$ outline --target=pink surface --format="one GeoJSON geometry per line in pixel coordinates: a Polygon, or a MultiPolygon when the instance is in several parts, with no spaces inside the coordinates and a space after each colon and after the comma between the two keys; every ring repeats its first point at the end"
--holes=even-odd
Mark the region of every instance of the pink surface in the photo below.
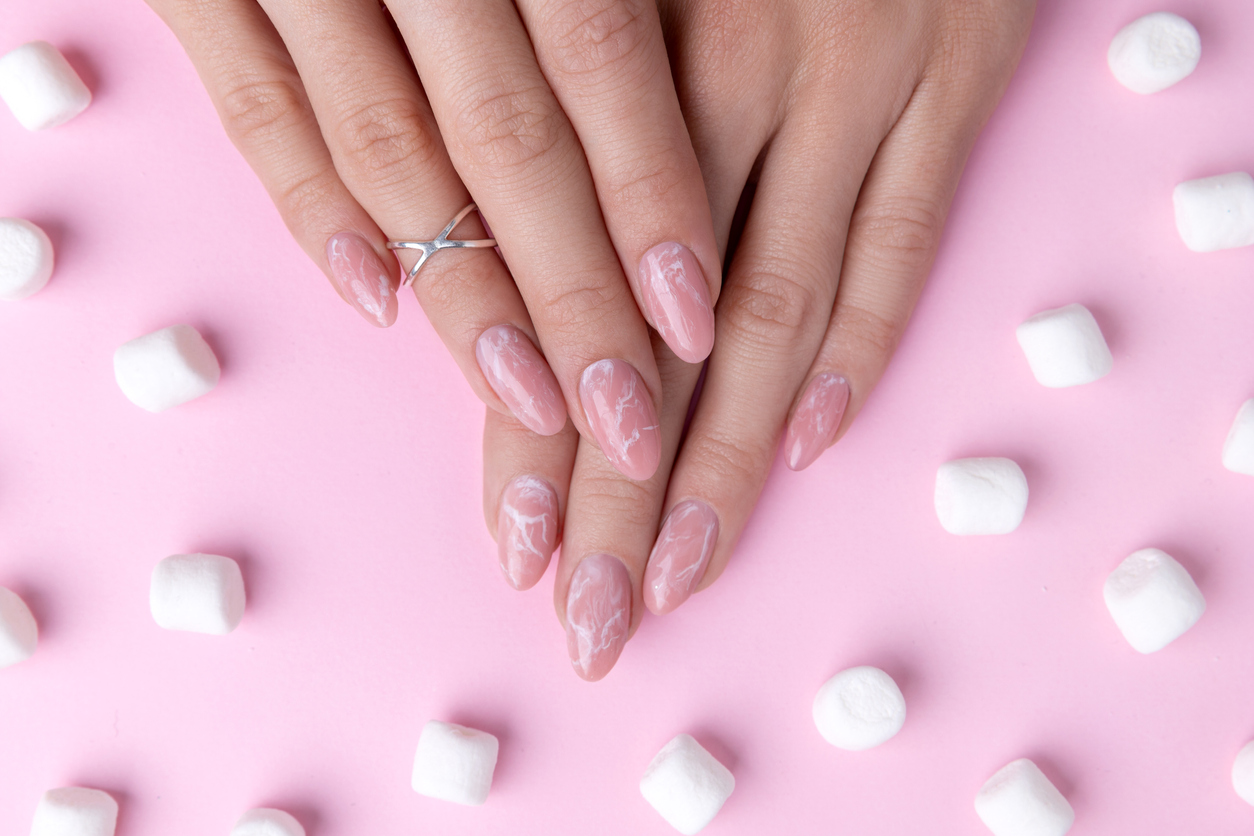
{"type": "Polygon", "coordinates": [[[895,364],[846,441],[800,475],[778,464],[732,566],[718,584],[666,618],[648,617],[607,680],[590,686],[572,675],[546,580],[524,595],[504,584],[480,511],[479,406],[408,293],[394,329],[374,330],[343,304],[290,240],[262,191],[230,146],[176,41],[141,2],[5,0],[0,51],[39,37],[61,46],[97,94],[86,114],[53,132],[29,134],[0,112],[0,212],[42,224],[58,246],[59,268],[44,293],[0,309],[0,582],[27,596],[44,630],[37,656],[0,674],[0,833],[25,833],[42,790],[70,782],[110,789],[123,802],[119,836],[222,835],[249,805],[282,805],[298,815],[314,836],[409,833],[512,834],[669,834],[636,787],[649,758],[678,731],[691,732],[735,771],[738,788],[708,833],[983,833],[971,801],[985,777],[1016,756],[1034,757],[1076,807],[1075,834],[1248,832],[1254,817],[1227,782],[1232,757],[1254,733],[1254,479],[1222,470],[1219,449],[1240,402],[1254,394],[1254,248],[1199,256],[1185,250],[1173,228],[1170,192],[1177,180],[1254,167],[1252,6],[1243,0],[1173,5],[1201,31],[1205,53],[1194,77],[1152,98],[1118,88],[1104,65],[1107,42],[1123,23],[1160,7],[1137,0],[1043,2],[1023,67],[971,160],[935,273],[895,364]],[[1210,604],[1199,625],[1161,653],[1141,657],[1120,636],[1101,603],[1102,579],[1129,552],[1150,544],[1170,551],[1195,575],[1210,604]],[[223,359],[223,383],[206,399],[151,416],[125,401],[112,379],[112,349],[136,335],[184,320],[200,328],[223,359]],[[225,639],[161,631],[147,612],[148,573],[162,556],[196,550],[232,555],[243,562],[251,600],[241,628],[225,639]],[[961,455],[1010,455],[1025,467],[1033,494],[1023,527],[1010,536],[963,540],[943,533],[930,507],[935,466],[961,455]],[[900,682],[910,710],[903,732],[878,750],[848,754],[823,743],[809,717],[815,689],[839,668],[878,664],[900,682]],[[1114,350],[1115,372],[1093,385],[1054,392],[1033,382],[1012,328],[1037,310],[1077,301],[1092,307],[1114,350]],[[414,795],[408,777],[420,728],[431,717],[474,725],[501,737],[501,765],[487,806],[463,809],[414,795]]]}

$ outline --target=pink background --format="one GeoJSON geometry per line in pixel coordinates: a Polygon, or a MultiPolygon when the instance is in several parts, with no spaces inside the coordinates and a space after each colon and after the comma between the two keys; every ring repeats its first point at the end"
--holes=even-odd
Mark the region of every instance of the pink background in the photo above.
{"type": "Polygon", "coordinates": [[[37,656],[0,673],[0,833],[24,834],[42,790],[74,782],[111,790],[123,803],[119,836],[222,835],[248,806],[285,805],[317,836],[410,833],[672,833],[640,797],[636,783],[654,752],[678,731],[691,732],[736,772],[737,787],[710,835],[820,832],[982,834],[971,801],[986,776],[1016,756],[1034,757],[1076,807],[1075,834],[1249,832],[1254,815],[1229,786],[1231,758],[1254,733],[1254,479],[1221,468],[1220,445],[1240,403],[1254,393],[1254,250],[1190,254],[1175,234],[1169,192],[1178,180],[1254,167],[1254,5],[1242,0],[1174,4],[1201,30],[1205,52],[1197,73],[1170,91],[1144,98],[1118,87],[1105,67],[1106,44],[1122,24],[1159,6],[1139,0],[1045,0],[1019,74],[972,157],[932,279],[894,365],[847,440],[803,474],[776,467],[733,565],[717,585],[665,619],[648,618],[607,681],[589,686],[571,673],[547,588],[520,595],[503,584],[480,512],[480,407],[408,294],[397,327],[380,333],[359,322],[293,244],[260,187],[228,143],[179,45],[140,1],[4,0],[0,52],[37,37],[61,46],[97,94],[91,109],[63,128],[31,135],[0,111],[0,215],[30,217],[53,235],[60,263],[50,286],[28,302],[0,304],[0,582],[27,597],[43,628],[37,656]],[[1199,625],[1161,653],[1141,657],[1124,642],[1101,603],[1102,579],[1129,552],[1152,544],[1172,552],[1196,577],[1210,605],[1199,625]],[[179,321],[196,325],[220,354],[224,379],[212,396],[159,416],[127,403],[112,380],[111,351],[124,340],[179,321]],[[148,573],[161,556],[194,550],[240,558],[251,598],[243,625],[227,639],[161,631],[147,612],[148,573]],[[942,532],[930,507],[935,466],[963,455],[1011,455],[1027,471],[1033,495],[1023,527],[1010,536],[960,539],[942,532]],[[910,711],[904,731],[881,749],[848,754],[823,743],[810,720],[810,700],[825,678],[854,663],[881,665],[901,683],[910,711]],[[1115,372],[1095,385],[1051,391],[1035,384],[1014,339],[1013,326],[1038,310],[1078,301],[1093,309],[1115,353],[1115,372]],[[465,809],[414,795],[408,780],[419,729],[431,717],[476,725],[501,737],[501,758],[489,804],[465,809]]]}

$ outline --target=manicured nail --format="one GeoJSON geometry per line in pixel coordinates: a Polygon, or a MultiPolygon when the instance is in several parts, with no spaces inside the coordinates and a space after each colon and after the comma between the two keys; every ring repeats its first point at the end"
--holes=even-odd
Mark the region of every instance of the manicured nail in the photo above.
{"type": "Polygon", "coordinates": [[[497,529],[498,554],[501,568],[510,584],[516,589],[525,590],[536,584],[543,575],[556,545],[558,512],[558,500],[554,489],[544,480],[534,476],[525,475],[515,479],[507,485],[502,494],[497,529]]]}
{"type": "Polygon", "coordinates": [[[655,614],[662,615],[673,611],[693,593],[701,580],[714,550],[719,530],[719,520],[713,509],[702,501],[693,499],[678,503],[668,515],[660,531],[645,572],[643,594],[645,605],[655,614]]]}
{"type": "Polygon", "coordinates": [[[638,271],[643,301],[661,336],[680,359],[690,363],[701,363],[710,354],[714,339],[714,318],[706,279],[694,253],[679,243],[668,242],[653,247],[642,256],[638,271]]]}
{"type": "Polygon", "coordinates": [[[352,232],[339,232],[327,241],[326,252],[332,275],[344,295],[366,320],[380,327],[388,327],[396,321],[398,308],[395,294],[392,289],[391,271],[364,238],[352,232]]]}
{"type": "Polygon", "coordinates": [[[580,399],[593,433],[603,452],[614,466],[628,478],[639,481],[646,480],[654,474],[660,461],[660,437],[656,411],[641,375],[624,360],[606,359],[592,364],[583,371],[580,384],[580,399]]]}
{"type": "Polygon", "coordinates": [[[564,402],[557,382],[547,362],[526,335],[513,325],[501,324],[488,329],[478,339],[475,347],[476,359],[489,384],[519,421],[538,434],[548,436],[558,432],[565,426],[567,415],[564,402]]]}
{"type": "Polygon", "coordinates": [[[802,470],[812,464],[834,439],[850,397],[849,383],[844,377],[830,373],[823,373],[814,378],[809,385],[796,410],[787,432],[785,443],[785,460],[788,467],[795,471],[802,470]]]}
{"type": "Polygon", "coordinates": [[[631,618],[631,580],[625,565],[615,557],[603,553],[593,555],[583,560],[576,569],[572,577],[566,606],[567,642],[571,662],[579,676],[589,681],[596,681],[605,676],[616,662],[627,639],[631,618]]]}

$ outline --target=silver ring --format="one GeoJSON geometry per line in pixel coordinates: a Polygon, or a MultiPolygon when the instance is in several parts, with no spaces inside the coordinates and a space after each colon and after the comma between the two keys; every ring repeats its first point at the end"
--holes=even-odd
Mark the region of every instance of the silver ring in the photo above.
{"type": "Polygon", "coordinates": [[[411,285],[420,269],[433,254],[441,249],[462,248],[482,248],[495,247],[497,243],[495,239],[465,240],[451,240],[447,237],[469,213],[477,208],[475,203],[471,203],[462,209],[448,224],[433,241],[388,241],[385,246],[390,250],[413,249],[420,250],[421,254],[417,261],[409,271],[401,285],[403,287],[411,285]]]}

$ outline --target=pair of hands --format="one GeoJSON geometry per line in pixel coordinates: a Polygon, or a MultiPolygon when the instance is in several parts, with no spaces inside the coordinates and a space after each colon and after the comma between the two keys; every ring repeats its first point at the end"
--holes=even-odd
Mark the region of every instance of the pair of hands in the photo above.
{"type": "MultiPolygon", "coordinates": [[[[849,426],[890,360],[928,271],[968,151],[1011,77],[1030,27],[1034,0],[395,0],[384,10],[376,0],[148,0],[182,40],[237,146],[260,176],[296,239],[346,300],[374,325],[396,320],[397,269],[386,240],[429,239],[474,196],[505,261],[486,250],[453,250],[432,259],[416,278],[415,294],[473,388],[486,404],[484,504],[508,582],[521,590],[536,584],[561,541],[554,598],[576,672],[593,681],[608,673],[644,612],[667,613],[720,575],[756,502],[783,434],[785,463],[796,471],[809,465],[849,426]],[[707,356],[701,399],[689,407],[707,356]]],[[[472,215],[452,237],[482,238],[472,215]]]]}

